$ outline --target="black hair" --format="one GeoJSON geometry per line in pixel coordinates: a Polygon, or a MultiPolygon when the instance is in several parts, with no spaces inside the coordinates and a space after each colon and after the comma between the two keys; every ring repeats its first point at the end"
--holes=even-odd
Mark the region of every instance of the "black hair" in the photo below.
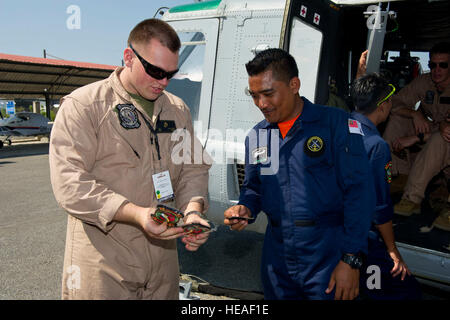
{"type": "Polygon", "coordinates": [[[354,80],[350,92],[354,103],[355,111],[366,115],[370,114],[375,111],[377,107],[377,103],[382,99],[387,96],[392,89],[389,85],[388,81],[382,76],[378,73],[371,73],[354,80]]]}
{"type": "Polygon", "coordinates": [[[264,72],[270,70],[272,71],[272,75],[276,80],[289,82],[293,77],[298,77],[298,68],[294,58],[287,52],[281,49],[275,48],[271,48],[260,52],[250,61],[245,65],[247,72],[249,76],[254,76],[264,72]]]}
{"type": "Polygon", "coordinates": [[[431,49],[429,53],[429,56],[431,60],[432,55],[442,53],[446,54],[450,54],[450,42],[439,42],[441,43],[436,43],[431,49]]]}

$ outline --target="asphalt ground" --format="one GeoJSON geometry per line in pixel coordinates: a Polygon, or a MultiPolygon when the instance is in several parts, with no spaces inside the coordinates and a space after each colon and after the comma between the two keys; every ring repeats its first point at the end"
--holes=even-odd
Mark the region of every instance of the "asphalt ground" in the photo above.
{"type": "Polygon", "coordinates": [[[38,143],[16,145],[6,146],[0,150],[0,299],[60,299],[60,282],[62,269],[66,224],[67,219],[63,211],[59,209],[53,196],[49,179],[48,156],[48,143],[38,143]]]}
{"type": "MultiPolygon", "coordinates": [[[[48,159],[48,142],[33,141],[25,143],[13,142],[12,146],[6,146],[0,150],[0,300],[60,299],[67,215],[57,204],[54,198],[50,182],[48,159]]],[[[181,273],[191,275],[200,282],[207,282],[214,286],[244,290],[262,292],[259,276],[259,264],[263,235],[253,232],[233,232],[224,226],[219,226],[218,231],[211,234],[209,241],[196,252],[189,252],[179,243],[179,257],[181,273]]],[[[212,295],[191,293],[205,299],[221,299],[212,295]]]]}

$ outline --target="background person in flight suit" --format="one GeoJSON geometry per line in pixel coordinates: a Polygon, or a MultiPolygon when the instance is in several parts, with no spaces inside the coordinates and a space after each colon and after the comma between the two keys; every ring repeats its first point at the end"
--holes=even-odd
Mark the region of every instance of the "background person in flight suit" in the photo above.
{"type": "Polygon", "coordinates": [[[269,49],[259,53],[246,66],[249,77],[249,92],[255,104],[264,114],[265,119],[255,126],[246,139],[245,179],[241,191],[239,204],[226,210],[224,214],[224,223],[230,225],[233,230],[243,230],[247,225],[248,221],[238,221],[232,217],[256,217],[261,210],[268,215],[268,223],[264,243],[261,270],[265,299],[355,299],[359,290],[359,268],[361,261],[361,254],[367,250],[367,239],[374,208],[373,187],[367,158],[358,125],[342,110],[316,105],[299,95],[300,83],[297,66],[293,57],[281,49],[269,49]]]}
{"type": "MultiPolygon", "coordinates": [[[[158,226],[150,216],[158,203],[157,197],[170,198],[174,196],[175,205],[186,213],[186,224],[194,221],[207,224],[199,215],[207,209],[208,164],[189,161],[179,164],[172,162],[172,151],[177,141],[171,141],[171,133],[177,128],[185,129],[194,137],[189,109],[182,100],[164,90],[177,70],[180,41],[175,31],[165,22],[155,19],[141,21],[131,32],[124,53],[125,67],[118,68],[106,79],[81,88],[64,97],[53,128],[50,146],[50,157],[51,180],[57,202],[68,212],[68,220],[62,291],[62,299],[179,299],[179,268],[175,238],[182,237],[187,249],[194,251],[207,240],[207,235],[185,236],[182,228],[168,228],[166,222],[158,226]],[[161,189],[159,193],[154,192],[156,188],[161,189]],[[173,193],[168,187],[171,183],[173,193]]],[[[194,152],[203,152],[202,147],[193,149],[190,160],[203,159],[194,152]]]]}
{"type": "Polygon", "coordinates": [[[415,144],[423,144],[415,160],[411,162],[411,156],[404,161],[393,153],[393,174],[409,174],[401,201],[394,208],[395,213],[407,216],[420,212],[420,206],[425,194],[426,187],[433,177],[450,165],[450,73],[448,67],[450,56],[450,42],[436,44],[430,51],[430,58],[429,65],[431,72],[420,76],[415,79],[394,96],[392,101],[393,107],[391,116],[383,136],[385,140],[389,143],[394,151],[398,151],[415,144]],[[420,110],[414,110],[414,105],[420,101],[420,110]]]}
{"type": "Polygon", "coordinates": [[[362,269],[367,271],[369,266],[373,265],[380,268],[381,276],[379,287],[376,286],[369,288],[367,282],[372,273],[362,272],[361,277],[361,295],[374,299],[421,299],[419,283],[411,274],[395,244],[395,238],[392,224],[393,210],[390,194],[391,172],[392,163],[389,145],[382,139],[376,127],[386,120],[389,115],[392,105],[391,99],[396,89],[378,74],[374,73],[356,79],[352,85],[351,92],[355,108],[351,116],[362,124],[364,146],[368,154],[375,184],[376,206],[372,227],[369,233],[369,246],[367,258],[362,269]]]}

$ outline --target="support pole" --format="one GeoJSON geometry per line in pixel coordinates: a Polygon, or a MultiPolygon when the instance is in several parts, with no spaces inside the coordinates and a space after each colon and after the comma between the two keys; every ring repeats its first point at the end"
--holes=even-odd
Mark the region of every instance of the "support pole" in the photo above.
{"type": "Polygon", "coordinates": [[[49,121],[51,120],[50,115],[51,102],[49,93],[47,92],[44,93],[46,104],[46,116],[49,120],[49,121]]]}

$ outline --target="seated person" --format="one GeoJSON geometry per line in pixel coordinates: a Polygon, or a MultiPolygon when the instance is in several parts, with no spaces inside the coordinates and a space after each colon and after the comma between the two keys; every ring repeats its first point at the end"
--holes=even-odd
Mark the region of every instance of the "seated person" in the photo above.
{"type": "Polygon", "coordinates": [[[409,174],[401,201],[394,208],[395,213],[408,216],[420,212],[421,203],[425,195],[425,189],[433,177],[450,165],[450,76],[448,68],[450,53],[450,43],[438,43],[430,51],[430,60],[429,65],[431,72],[418,77],[400,91],[392,100],[393,107],[390,118],[383,137],[390,144],[393,151],[392,171],[393,175],[404,174],[409,174]],[[412,145],[417,145],[421,148],[414,161],[410,155],[404,159],[397,156],[399,152],[412,145]],[[420,101],[420,109],[415,111],[415,104],[420,101]]]}
{"type": "Polygon", "coordinates": [[[355,111],[351,113],[352,118],[357,120],[363,133],[363,140],[373,175],[375,185],[376,207],[371,229],[369,236],[368,255],[362,270],[374,265],[379,267],[381,276],[379,285],[370,286],[368,279],[372,274],[365,272],[361,272],[360,291],[363,297],[374,299],[402,300],[407,299],[421,299],[420,288],[416,279],[412,276],[399,251],[396,247],[392,222],[393,210],[390,192],[391,172],[390,174],[391,156],[389,145],[382,138],[376,127],[386,120],[389,115],[392,105],[391,98],[396,89],[377,73],[373,73],[357,78],[354,82],[351,89],[351,93],[355,108],[355,111]]]}

